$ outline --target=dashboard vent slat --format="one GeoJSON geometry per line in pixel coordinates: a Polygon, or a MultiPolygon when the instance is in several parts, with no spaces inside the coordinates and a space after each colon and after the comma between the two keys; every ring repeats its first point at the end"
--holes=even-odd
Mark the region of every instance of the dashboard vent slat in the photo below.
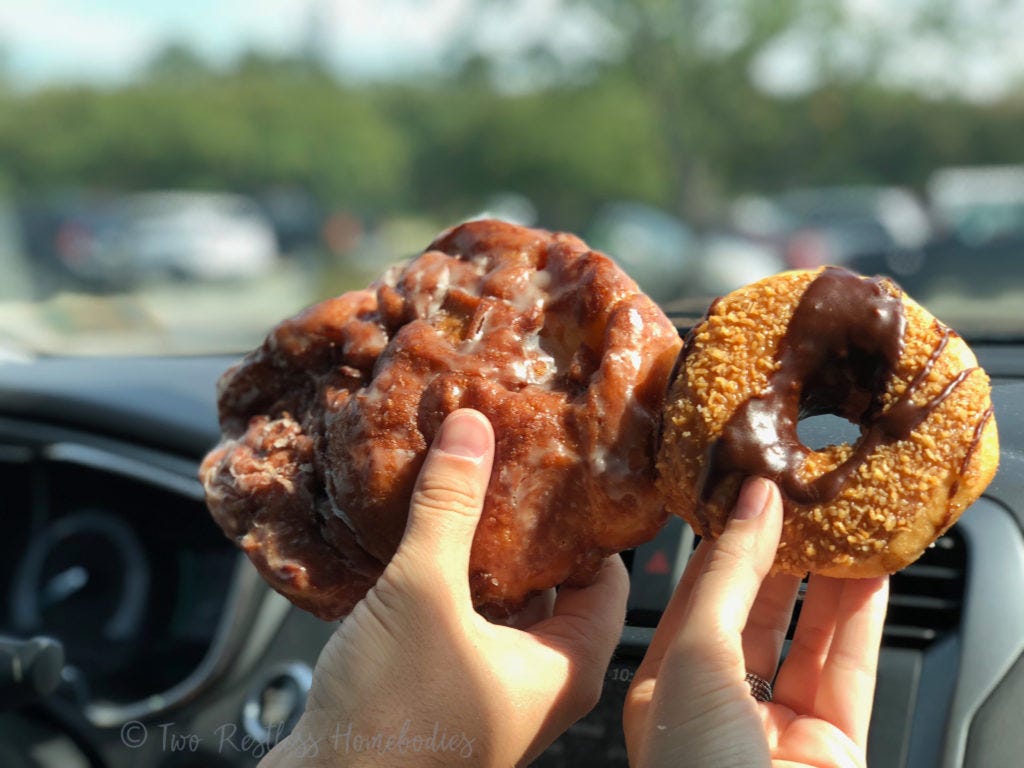
{"type": "MultiPolygon", "coordinates": [[[[941,538],[923,554],[919,560],[891,577],[888,613],[884,629],[883,644],[887,646],[922,649],[959,626],[963,600],[966,565],[966,546],[960,533],[954,528],[941,538]]],[[[657,626],[662,610],[649,606],[631,608],[626,621],[630,626],[652,628],[657,626]]],[[[791,639],[802,606],[807,586],[805,581],[801,587],[788,635],[791,639]]],[[[627,563],[633,564],[631,556],[627,563]]]]}
{"type": "MultiPolygon", "coordinates": [[[[955,630],[959,624],[962,606],[966,563],[966,548],[962,537],[954,528],[941,538],[914,563],[891,577],[888,613],[884,629],[883,644],[892,647],[924,648],[947,632],[955,630]]],[[[790,632],[791,637],[804,597],[806,585],[802,586],[790,632]]]]}
{"type": "Polygon", "coordinates": [[[889,611],[886,623],[884,641],[888,645],[908,646],[922,648],[945,633],[955,630],[959,624],[963,599],[966,564],[966,545],[960,533],[954,528],[927,550],[917,562],[891,577],[889,611]]]}

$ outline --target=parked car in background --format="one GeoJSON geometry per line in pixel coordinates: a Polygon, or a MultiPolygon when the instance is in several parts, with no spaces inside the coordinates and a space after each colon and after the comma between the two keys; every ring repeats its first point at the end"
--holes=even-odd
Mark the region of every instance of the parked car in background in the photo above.
{"type": "Polygon", "coordinates": [[[271,269],[278,259],[278,247],[271,223],[254,201],[238,194],[175,191],[137,193],[128,196],[114,204],[115,215],[120,223],[102,247],[115,256],[111,260],[125,262],[136,279],[144,281],[157,277],[177,277],[191,279],[224,279],[254,277],[271,269]]]}
{"type": "Polygon", "coordinates": [[[32,268],[41,293],[48,294],[63,290],[99,292],[128,289],[168,278],[195,280],[245,279],[267,273],[279,261],[279,248],[272,222],[255,201],[242,195],[222,192],[150,191],[109,196],[70,192],[21,203],[18,218],[32,262],[32,268]]]}
{"type": "Polygon", "coordinates": [[[104,244],[109,241],[114,226],[109,199],[73,190],[61,190],[20,198],[15,207],[15,214],[29,262],[36,294],[41,297],[65,291],[105,292],[128,285],[127,271],[104,244]]]}
{"type": "Polygon", "coordinates": [[[1018,316],[1020,303],[1024,298],[1017,289],[1024,272],[1024,165],[942,168],[932,174],[927,185],[928,212],[933,224],[934,236],[923,247],[859,254],[850,259],[849,265],[860,272],[887,274],[896,279],[911,296],[956,315],[960,304],[966,301],[989,303],[992,317],[981,327],[975,327],[970,320],[959,323],[957,329],[972,336],[983,335],[996,338],[1012,331],[1012,320],[996,321],[1005,314],[994,307],[1005,307],[1007,317],[1018,316]],[[972,276],[970,282],[963,279],[968,270],[972,276]]]}
{"type": "Polygon", "coordinates": [[[937,170],[930,178],[927,186],[928,200],[934,217],[942,233],[970,247],[982,246],[999,240],[1024,239],[1024,165],[1007,165],[1003,166],[946,168],[937,170]]]}
{"type": "Polygon", "coordinates": [[[321,247],[324,224],[327,214],[321,201],[309,190],[301,186],[281,184],[262,190],[253,197],[272,226],[281,255],[292,256],[321,247]]]}
{"type": "Polygon", "coordinates": [[[621,267],[656,301],[667,301],[693,293],[693,276],[698,257],[696,238],[688,225],[678,218],[665,211],[639,202],[625,201],[610,204],[597,211],[587,230],[585,238],[590,246],[605,253],[612,254],[621,267]]]}
{"type": "Polygon", "coordinates": [[[18,217],[13,203],[0,194],[0,274],[3,278],[0,282],[0,301],[15,299],[23,300],[32,295],[31,283],[23,237],[18,217]]]}
{"type": "Polygon", "coordinates": [[[970,319],[957,324],[957,330],[973,337],[1000,339],[1012,334],[1014,318],[1019,318],[1024,295],[1019,289],[1024,270],[1024,165],[944,168],[937,170],[927,184],[928,201],[937,232],[935,239],[925,248],[920,262],[900,276],[902,285],[910,294],[944,310],[947,306],[955,313],[957,302],[969,301],[989,307],[989,322],[976,326],[970,319]]]}
{"type": "Polygon", "coordinates": [[[837,264],[897,275],[916,270],[922,260],[921,250],[932,236],[932,227],[926,208],[913,193],[900,187],[880,186],[835,186],[792,190],[773,197],[743,197],[733,204],[730,219],[737,230],[762,240],[775,243],[781,250],[787,266],[794,268],[811,268],[827,264],[837,264]]]}
{"type": "Polygon", "coordinates": [[[780,251],[768,243],[733,232],[725,231],[712,231],[703,234],[700,240],[699,259],[695,269],[694,287],[699,296],[703,297],[723,295],[741,286],[774,274],[786,267],[780,251]]]}

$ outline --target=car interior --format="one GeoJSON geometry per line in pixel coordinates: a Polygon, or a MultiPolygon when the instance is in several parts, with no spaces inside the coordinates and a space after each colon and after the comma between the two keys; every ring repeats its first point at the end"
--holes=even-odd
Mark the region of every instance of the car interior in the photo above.
{"type": "MultiPolygon", "coordinates": [[[[218,437],[214,397],[216,379],[235,357],[189,356],[176,358],[47,358],[0,367],[0,444],[9,534],[4,538],[3,577],[10,598],[4,649],[13,654],[31,638],[52,637],[63,645],[64,662],[55,691],[42,698],[31,689],[34,679],[6,680],[1,736],[5,766],[253,765],[300,715],[317,655],[335,626],[294,607],[264,584],[246,559],[210,520],[196,474],[198,461],[218,437]]],[[[871,766],[975,766],[1013,763],[1020,737],[1006,720],[1022,703],[1024,612],[1014,595],[1024,587],[1023,476],[1024,362],[1013,344],[975,347],[994,382],[993,399],[1002,437],[1000,472],[982,499],[918,561],[893,577],[869,745],[871,766]]],[[[627,765],[620,723],[623,696],[695,541],[684,522],[673,518],[655,539],[623,554],[632,576],[627,619],[598,707],[549,748],[536,765],[627,765]]],[[[830,439],[827,422],[801,434],[807,444],[830,439]]],[[[46,670],[45,648],[19,649],[34,666],[46,670]]]]}
{"type": "MultiPolygon", "coordinates": [[[[1,13],[0,110],[0,299],[0,587],[7,598],[0,626],[0,766],[12,768],[243,768],[254,765],[293,728],[303,710],[318,654],[338,624],[319,620],[273,591],[210,517],[196,470],[218,438],[217,380],[278,321],[316,300],[365,285],[390,264],[418,252],[443,228],[482,215],[578,234],[613,258],[657,301],[684,337],[716,296],[778,271],[832,264],[890,277],[966,339],[989,375],[1000,440],[1000,469],[983,496],[916,562],[892,577],[867,753],[870,768],[976,768],[1022,764],[1024,692],[1024,176],[1017,130],[1024,113],[1023,64],[986,62],[1005,82],[948,79],[951,60],[996,48],[1024,11],[1011,2],[981,24],[970,9],[949,4],[945,27],[852,2],[830,4],[837,17],[800,3],[771,15],[764,4],[686,4],[687,11],[631,0],[585,10],[572,3],[485,3],[458,16],[444,2],[396,2],[374,14],[344,2],[311,2],[273,11],[222,53],[190,21],[146,20],[160,32],[143,62],[123,74],[64,65],[49,73],[20,52],[35,40],[1,13]],[[903,66],[899,46],[918,33],[931,37],[939,63],[919,71],[903,66]],[[816,40],[827,31],[874,66],[816,40]],[[947,31],[972,19],[973,48],[947,31]],[[426,44],[417,25],[447,44],[426,44]]],[[[621,719],[624,696],[697,540],[686,522],[673,517],[654,539],[621,554],[631,575],[627,618],[597,706],[546,749],[533,766],[627,766],[621,719]]],[[[800,439],[811,448],[857,439],[856,429],[840,417],[818,416],[800,422],[800,439]]],[[[112,12],[79,20],[97,30],[114,23],[112,12]]]]}

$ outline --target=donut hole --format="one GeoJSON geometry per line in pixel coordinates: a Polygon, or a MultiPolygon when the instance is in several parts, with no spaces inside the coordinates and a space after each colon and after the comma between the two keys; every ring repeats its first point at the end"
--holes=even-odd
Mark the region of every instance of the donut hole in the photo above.
{"type": "Polygon", "coordinates": [[[820,365],[810,371],[802,381],[798,404],[797,438],[810,451],[823,451],[831,446],[856,445],[863,435],[863,424],[870,420],[868,416],[878,399],[879,390],[888,375],[887,361],[875,350],[862,348],[854,341],[840,348],[832,350],[819,361],[820,365]]]}
{"type": "Polygon", "coordinates": [[[823,413],[804,417],[797,422],[797,435],[802,444],[812,451],[822,451],[831,446],[836,446],[846,444],[853,445],[861,438],[861,430],[860,426],[839,415],[828,413],[823,413]]]}

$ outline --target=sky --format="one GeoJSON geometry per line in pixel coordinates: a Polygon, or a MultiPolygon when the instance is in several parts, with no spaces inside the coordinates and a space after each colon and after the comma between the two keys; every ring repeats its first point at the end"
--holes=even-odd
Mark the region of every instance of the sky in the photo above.
{"type": "MultiPolygon", "coordinates": [[[[386,76],[436,66],[445,47],[461,33],[473,0],[124,0],[34,0],[30,3],[0,2],[0,50],[4,50],[6,73],[18,86],[31,87],[66,80],[114,83],[127,79],[169,41],[184,41],[215,63],[227,63],[244,50],[255,48],[278,53],[294,51],[312,38],[319,42],[335,69],[355,77],[386,76]]],[[[561,0],[519,0],[517,13],[482,27],[479,43],[499,51],[510,41],[557,35],[566,56],[581,52],[586,55],[604,43],[608,26],[595,14],[581,7],[567,12],[561,0]]]]}
{"type": "MultiPolygon", "coordinates": [[[[244,50],[256,48],[275,53],[293,52],[312,39],[339,73],[356,78],[390,77],[438,67],[442,52],[453,42],[469,41],[490,51],[510,55],[522,41],[558,42],[550,47],[560,56],[585,59],[611,55],[615,49],[617,31],[584,4],[567,0],[514,0],[503,13],[474,14],[473,0],[33,0],[29,2],[0,1],[0,42],[4,71],[17,87],[26,88],[67,81],[115,84],[129,80],[164,44],[183,40],[214,63],[228,63],[244,50]],[[471,17],[483,22],[469,33],[465,25],[471,17]]],[[[914,19],[930,0],[844,0],[856,37],[825,41],[852,68],[857,68],[869,42],[885,50],[882,74],[891,81],[941,91],[953,91],[981,101],[1002,97],[1024,75],[1024,0],[955,0],[957,23],[953,41],[913,29],[914,19]]],[[[758,61],[753,75],[767,90],[796,93],[814,86],[813,46],[822,46],[821,30],[798,31],[781,39],[758,61]]]]}

